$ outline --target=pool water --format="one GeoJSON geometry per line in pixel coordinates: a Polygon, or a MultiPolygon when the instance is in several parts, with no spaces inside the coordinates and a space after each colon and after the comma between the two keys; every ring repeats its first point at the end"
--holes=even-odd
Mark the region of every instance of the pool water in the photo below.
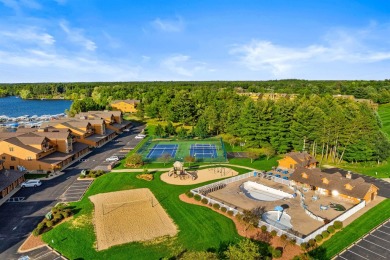
{"type": "Polygon", "coordinates": [[[274,201],[281,200],[287,198],[293,198],[293,195],[264,185],[252,181],[248,181],[243,183],[240,187],[241,191],[249,198],[260,201],[274,201]]]}

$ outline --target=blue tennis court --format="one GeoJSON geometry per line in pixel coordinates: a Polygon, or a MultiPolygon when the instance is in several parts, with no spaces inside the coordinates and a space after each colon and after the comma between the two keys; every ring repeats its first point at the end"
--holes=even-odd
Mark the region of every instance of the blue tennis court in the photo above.
{"type": "Polygon", "coordinates": [[[216,158],[217,156],[217,149],[215,144],[192,144],[190,147],[190,156],[194,157],[198,159],[205,158],[216,158]]]}
{"type": "Polygon", "coordinates": [[[169,154],[171,157],[175,157],[178,147],[178,145],[164,144],[156,144],[150,150],[147,156],[148,159],[155,159],[160,157],[164,154],[169,154]]]}

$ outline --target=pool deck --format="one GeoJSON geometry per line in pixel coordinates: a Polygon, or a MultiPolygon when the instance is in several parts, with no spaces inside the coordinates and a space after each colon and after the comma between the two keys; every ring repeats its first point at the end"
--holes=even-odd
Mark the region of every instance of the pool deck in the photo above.
{"type": "MultiPolygon", "coordinates": [[[[292,194],[295,192],[292,189],[285,185],[262,178],[256,177],[253,177],[229,184],[223,189],[210,193],[209,196],[225,203],[225,204],[240,210],[250,210],[254,208],[264,206],[266,211],[274,210],[275,206],[286,204],[289,208],[284,211],[292,217],[291,224],[293,225],[293,229],[304,235],[309,234],[320,227],[324,225],[323,221],[317,221],[307,215],[304,211],[300,204],[300,198],[299,194],[296,198],[273,201],[259,201],[248,198],[241,192],[239,186],[243,183],[250,180],[267,186],[279,190],[292,194]]],[[[329,219],[333,219],[343,213],[330,208],[327,210],[320,210],[320,205],[327,205],[331,202],[341,204],[348,209],[354,206],[352,203],[345,201],[338,200],[333,197],[322,196],[316,201],[312,201],[313,191],[304,192],[305,199],[305,203],[310,211],[319,216],[329,219]]]]}

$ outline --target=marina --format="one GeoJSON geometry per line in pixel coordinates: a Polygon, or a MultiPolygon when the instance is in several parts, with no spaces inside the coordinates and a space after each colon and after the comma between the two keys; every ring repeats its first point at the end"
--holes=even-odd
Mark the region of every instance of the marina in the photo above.
{"type": "Polygon", "coordinates": [[[49,115],[43,115],[39,116],[37,115],[33,115],[31,116],[27,115],[16,117],[9,117],[5,115],[0,115],[0,128],[10,129],[23,128],[39,128],[42,124],[44,122],[57,119],[63,118],[67,117],[65,113],[59,113],[61,114],[49,115]]]}

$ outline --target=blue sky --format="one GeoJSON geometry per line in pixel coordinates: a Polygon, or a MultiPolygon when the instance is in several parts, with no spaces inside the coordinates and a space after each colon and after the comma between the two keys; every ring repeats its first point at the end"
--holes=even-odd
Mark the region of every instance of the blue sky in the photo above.
{"type": "Polygon", "coordinates": [[[390,79],[390,1],[307,1],[215,0],[139,1],[99,0],[0,0],[0,82],[134,81],[177,80],[266,80],[291,78],[312,79],[390,79]]]}

